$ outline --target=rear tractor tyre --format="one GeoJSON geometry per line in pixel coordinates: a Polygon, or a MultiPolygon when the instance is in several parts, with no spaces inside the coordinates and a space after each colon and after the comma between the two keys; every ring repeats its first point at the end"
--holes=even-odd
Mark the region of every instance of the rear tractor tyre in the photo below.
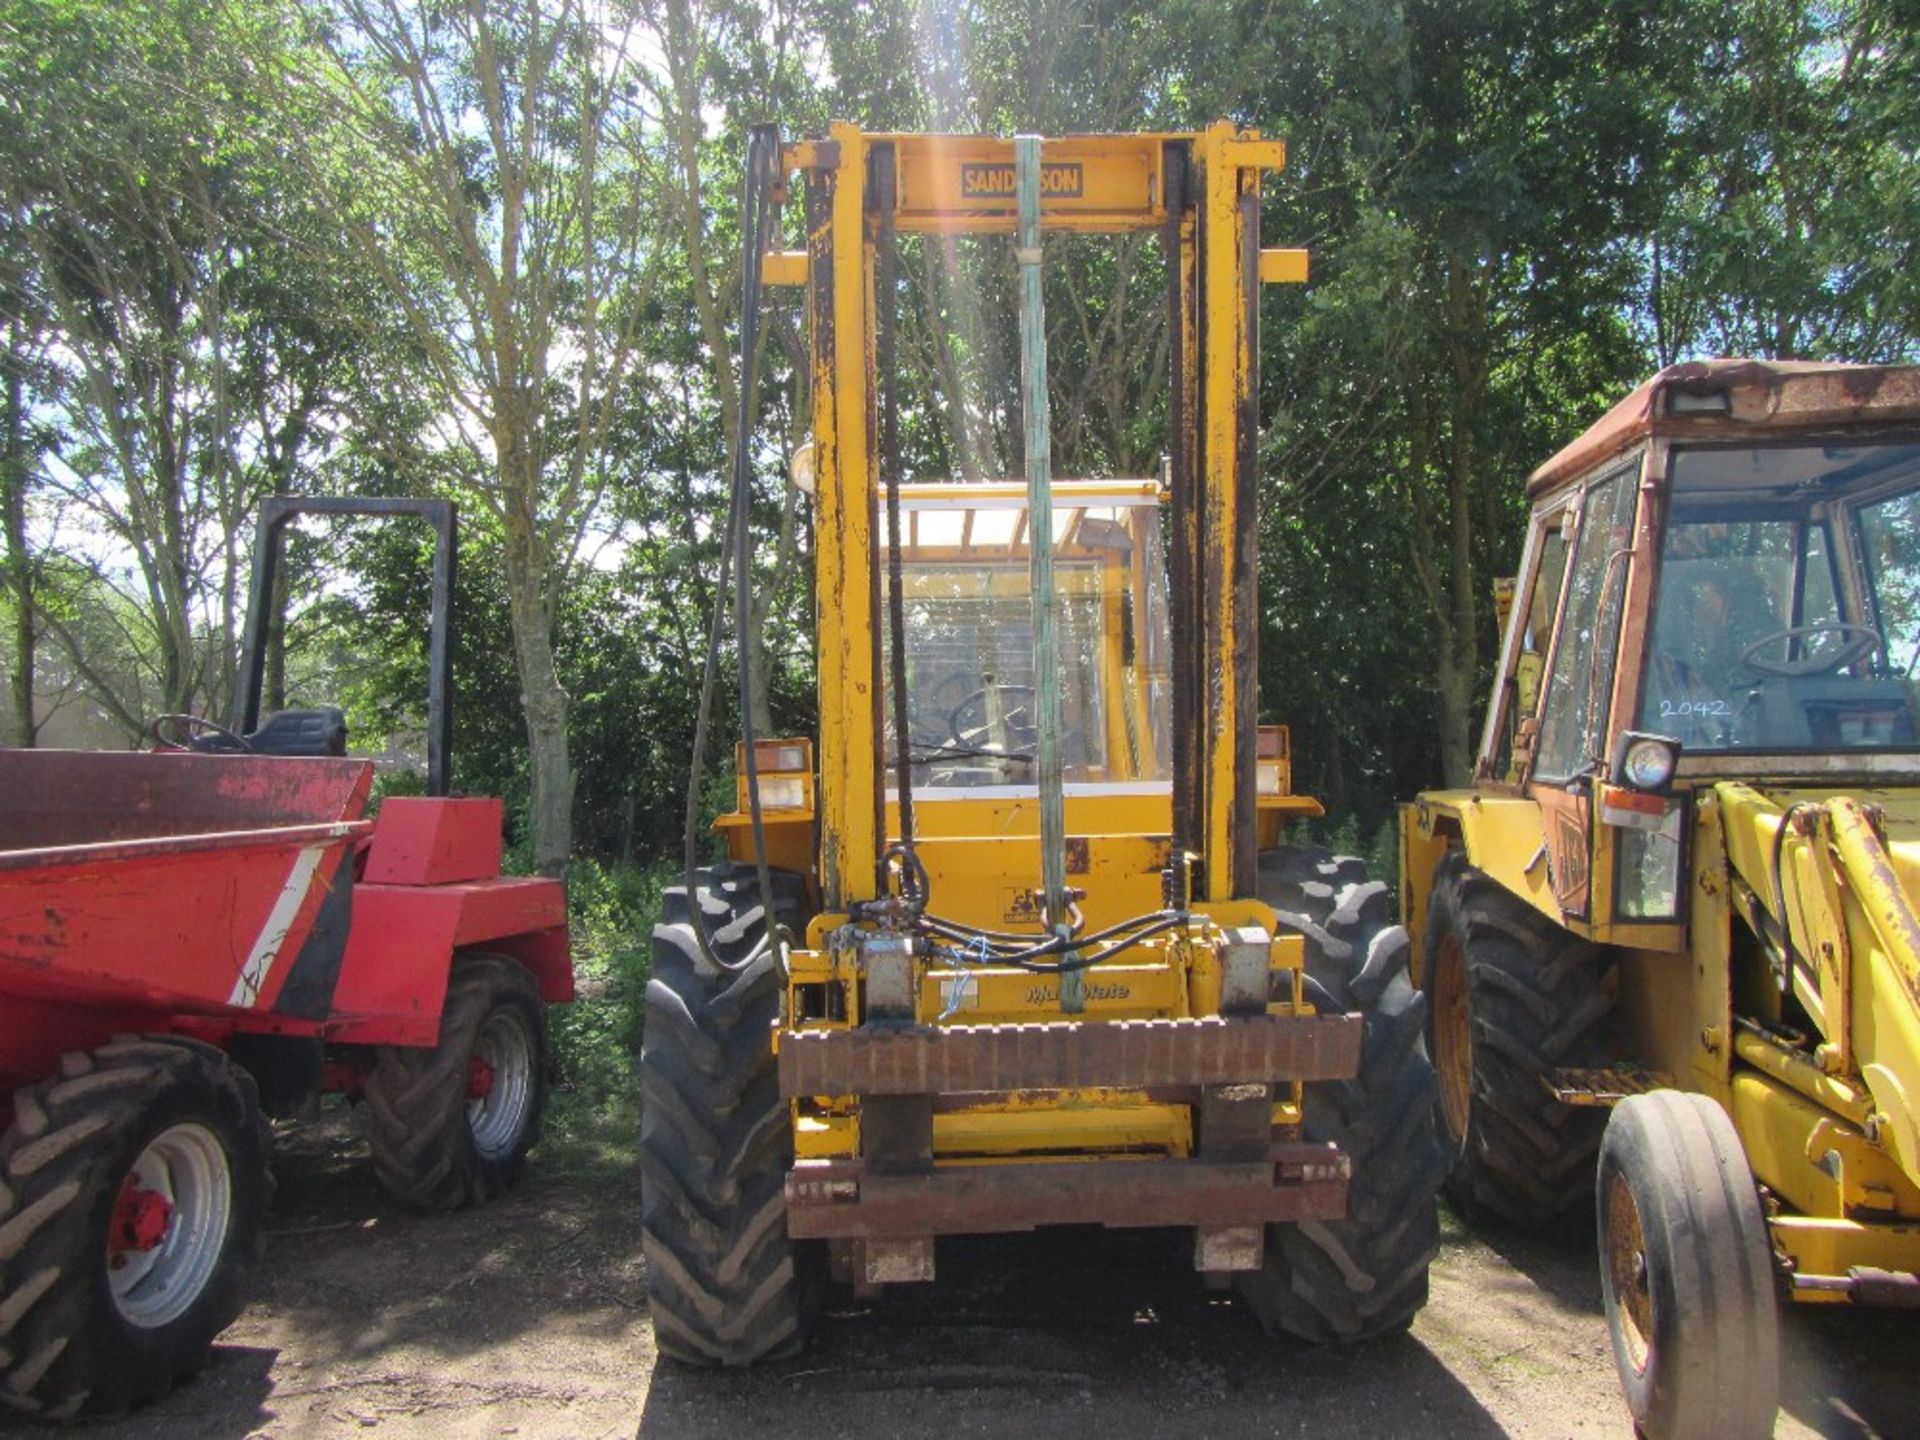
{"type": "Polygon", "coordinates": [[[394,1196],[423,1210],[448,1211],[485,1201],[505,1192],[518,1181],[540,1130],[549,1084],[549,1038],[545,1008],[533,976],[515,960],[497,955],[462,954],[454,960],[442,1013],[439,1041],[433,1048],[381,1046],[365,1087],[370,1116],[370,1139],[377,1179],[394,1196]]]}
{"type": "MultiPolygon", "coordinates": [[[[667,889],[654,935],[641,1066],[642,1113],[640,1143],[644,1256],[656,1346],[663,1355],[694,1366],[743,1366],[796,1353],[805,1346],[825,1296],[825,1245],[791,1240],[787,1232],[784,1188],[794,1153],[789,1108],[779,1091],[770,1033],[779,1011],[783,983],[771,951],[748,960],[766,930],[767,912],[751,869],[724,866],[698,872],[692,897],[681,886],[667,889]],[[696,904],[716,954],[730,969],[708,961],[693,929],[696,904]]],[[[807,906],[802,879],[778,870],[772,874],[774,917],[796,931],[807,906]]]]}
{"type": "Polygon", "coordinates": [[[209,1361],[212,1341],[241,1311],[263,1247],[265,1213],[270,1203],[269,1135],[251,1078],[212,1047],[172,1037],[123,1037],[97,1050],[64,1055],[58,1076],[14,1092],[14,1122],[0,1138],[0,1402],[52,1422],[117,1414],[160,1397],[209,1361]]]}
{"type": "Polygon", "coordinates": [[[1260,897],[1275,908],[1280,924],[1305,936],[1305,994],[1324,1013],[1361,1012],[1365,1025],[1359,1073],[1350,1080],[1311,1082],[1305,1087],[1304,1138],[1336,1143],[1352,1164],[1348,1218],[1269,1226],[1264,1267],[1237,1277],[1239,1291],[1264,1327],[1317,1343],[1361,1341],[1404,1330],[1428,1299],[1428,1269],[1440,1245],[1435,1196],[1446,1166],[1434,1124],[1434,1076],[1424,1045],[1425,1000],[1408,975],[1409,942],[1405,928],[1391,923],[1387,887],[1366,880],[1363,862],[1310,847],[1283,847],[1260,856],[1260,897]]]}
{"type": "Polygon", "coordinates": [[[1470,1221],[1496,1220],[1527,1228],[1544,1226],[1588,1201],[1605,1111],[1562,1103],[1547,1084],[1555,1069],[1603,1065],[1610,1057],[1603,1027],[1614,1003],[1617,980],[1610,952],[1562,929],[1453,852],[1435,870],[1424,956],[1426,987],[1430,1001],[1429,1046],[1438,1076],[1438,1115],[1442,1139],[1451,1154],[1447,1191],[1470,1221]]]}
{"type": "Polygon", "coordinates": [[[1655,1440],[1756,1440],[1773,1434],[1778,1401],[1778,1316],[1773,1255],[1756,1185],[1731,1122],[1721,1109],[1703,1096],[1663,1090],[1624,1099],[1611,1113],[1600,1152],[1596,1196],[1604,1305],[1618,1372],[1638,1433],[1655,1440]]]}

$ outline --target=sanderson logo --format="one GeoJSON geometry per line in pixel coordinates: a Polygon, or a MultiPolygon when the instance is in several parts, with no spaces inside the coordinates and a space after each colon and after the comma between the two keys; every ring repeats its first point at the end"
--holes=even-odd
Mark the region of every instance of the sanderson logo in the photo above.
{"type": "MultiPolygon", "coordinates": [[[[1016,197],[1016,173],[1013,164],[963,163],[961,167],[961,189],[963,198],[1010,200],[1016,197]]],[[[1079,198],[1083,193],[1083,165],[1075,163],[1042,164],[1039,187],[1043,196],[1062,198],[1079,198]]]]}

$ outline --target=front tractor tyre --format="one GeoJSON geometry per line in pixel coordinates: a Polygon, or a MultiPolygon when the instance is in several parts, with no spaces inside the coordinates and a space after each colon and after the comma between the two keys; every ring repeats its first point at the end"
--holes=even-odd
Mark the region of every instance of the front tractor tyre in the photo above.
{"type": "Polygon", "coordinates": [[[1440,1245],[1435,1195],[1445,1171],[1445,1157],[1434,1126],[1434,1076],[1424,1045],[1425,1001],[1408,976],[1409,941],[1404,927],[1392,923],[1386,885],[1368,881],[1363,862],[1313,847],[1284,847],[1261,854],[1259,896],[1276,910],[1280,925],[1305,937],[1305,996],[1323,1013],[1361,1012],[1365,1028],[1359,1072],[1352,1080],[1311,1082],[1304,1087],[1304,1138],[1336,1143],[1351,1162],[1348,1217],[1269,1226],[1263,1268],[1237,1276],[1239,1291],[1264,1327],[1317,1343],[1361,1341],[1404,1330],[1427,1300],[1429,1267],[1440,1245]]]}
{"type": "MultiPolygon", "coordinates": [[[[651,1315],[659,1353],[693,1366],[742,1366],[795,1353],[806,1345],[826,1289],[824,1245],[791,1240],[787,1232],[784,1188],[793,1153],[789,1107],[780,1095],[771,1040],[783,983],[771,951],[753,954],[766,930],[768,912],[752,870],[725,866],[697,872],[693,894],[681,886],[667,889],[654,935],[641,1066],[641,1165],[643,1241],[651,1315]],[[719,966],[704,954],[694,929],[696,905],[719,966]]],[[[797,875],[775,871],[772,911],[779,922],[797,930],[806,907],[804,882],[797,875]]]]}
{"type": "Polygon", "coordinates": [[[13,1409],[51,1421],[116,1414],[163,1396],[177,1381],[207,1365],[212,1341],[240,1312],[263,1247],[265,1213],[270,1202],[269,1136],[252,1079],[212,1047],[183,1039],[124,1037],[94,1051],[65,1054],[58,1076],[15,1092],[13,1122],[0,1139],[0,1400],[13,1409]]]}
{"type": "Polygon", "coordinates": [[[1440,860],[1431,894],[1423,969],[1430,1003],[1429,1046],[1437,1073],[1441,1135],[1451,1156],[1447,1190],[1469,1220],[1492,1219],[1527,1228],[1544,1226],[1588,1201],[1605,1112],[1561,1102],[1549,1086],[1556,1069],[1600,1066],[1609,1059],[1604,1026],[1613,1006],[1617,980],[1610,952],[1558,926],[1454,852],[1440,860]]]}
{"type": "Polygon", "coordinates": [[[1617,1368],[1637,1432],[1651,1440],[1758,1440],[1773,1433],[1778,1400],[1778,1316],[1773,1255],[1756,1185],[1732,1123],[1721,1109],[1703,1096],[1662,1090],[1625,1099],[1611,1112],[1600,1151],[1596,1197],[1604,1306],[1617,1368]]]}
{"type": "Polygon", "coordinates": [[[370,1139],[377,1179],[396,1197],[423,1210],[448,1211],[492,1199],[518,1182],[540,1130],[549,1084],[549,1037],[545,1007],[533,976],[515,960],[497,955],[463,953],[454,960],[443,1008],[438,1042],[433,1048],[381,1046],[364,1090],[370,1113],[370,1139]]]}

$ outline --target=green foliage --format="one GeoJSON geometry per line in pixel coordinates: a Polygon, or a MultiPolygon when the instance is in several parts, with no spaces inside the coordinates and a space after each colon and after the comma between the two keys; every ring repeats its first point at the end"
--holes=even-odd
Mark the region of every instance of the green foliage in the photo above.
{"type": "Polygon", "coordinates": [[[556,1122],[562,1126],[591,1124],[594,1117],[631,1116],[633,1101],[632,1071],[641,1037],[652,933],[663,887],[673,882],[665,866],[646,870],[585,860],[575,862],[568,874],[569,910],[577,995],[575,1003],[551,1011],[562,1102],[556,1107],[556,1122]]]}
{"type": "MultiPolygon", "coordinates": [[[[1313,281],[1262,296],[1261,711],[1293,726],[1297,784],[1353,823],[1352,848],[1375,851],[1392,803],[1465,763],[1495,646],[1488,583],[1515,563],[1524,475],[1659,362],[1713,351],[1909,358],[1920,344],[1920,47],[1907,0],[1271,0],[987,0],[955,8],[915,0],[377,7],[354,0],[0,0],[0,320],[23,395],[9,440],[31,520],[6,568],[35,589],[43,697],[83,695],[126,736],[159,709],[225,704],[253,503],[267,490],[453,495],[463,506],[456,616],[456,785],[506,798],[513,854],[531,858],[539,792],[569,781],[575,853],[616,867],[676,857],[730,455],[739,289],[738,187],[747,126],[769,119],[802,136],[841,116],[869,128],[1060,132],[1196,127],[1224,115],[1288,138],[1289,168],[1265,179],[1263,243],[1310,246],[1313,281]],[[549,735],[543,784],[530,764],[529,676],[564,716],[564,767],[549,735]]],[[[359,745],[419,762],[425,691],[426,547],[410,527],[314,528],[294,545],[284,691],[289,702],[344,704],[359,745]]],[[[1156,242],[1052,239],[1046,276],[1058,474],[1151,474],[1166,443],[1163,269],[1156,242]]],[[[899,356],[906,469],[915,476],[1004,474],[1018,459],[1011,264],[999,242],[902,243],[899,356]]],[[[765,721],[779,734],[814,731],[810,540],[781,470],[810,408],[802,303],[772,296],[751,473],[765,721]]],[[[738,723],[732,634],[723,642],[709,805],[731,805],[726,753],[738,723]]]]}

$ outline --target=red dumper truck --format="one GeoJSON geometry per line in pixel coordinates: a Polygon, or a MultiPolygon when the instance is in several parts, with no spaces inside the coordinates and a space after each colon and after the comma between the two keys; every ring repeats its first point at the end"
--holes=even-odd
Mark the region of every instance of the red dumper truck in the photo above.
{"type": "Polygon", "coordinates": [[[386,1189],[419,1208],[448,1209],[484,1200],[514,1182],[538,1133],[550,1071],[546,1007],[573,997],[564,890],[559,880],[502,876],[502,802],[448,794],[454,511],[437,501],[270,499],[261,516],[246,637],[231,727],[192,717],[162,717],[150,753],[0,751],[0,1401],[51,1421],[114,1412],[157,1397],[206,1361],[212,1340],[239,1312],[260,1253],[271,1190],[267,1117],[302,1114],[327,1090],[366,1100],[375,1170],[386,1189]],[[389,798],[368,818],[373,762],[346,756],[343,714],[328,707],[258,715],[270,611],[284,525],[302,513],[413,516],[435,527],[426,795],[389,798]]]}

